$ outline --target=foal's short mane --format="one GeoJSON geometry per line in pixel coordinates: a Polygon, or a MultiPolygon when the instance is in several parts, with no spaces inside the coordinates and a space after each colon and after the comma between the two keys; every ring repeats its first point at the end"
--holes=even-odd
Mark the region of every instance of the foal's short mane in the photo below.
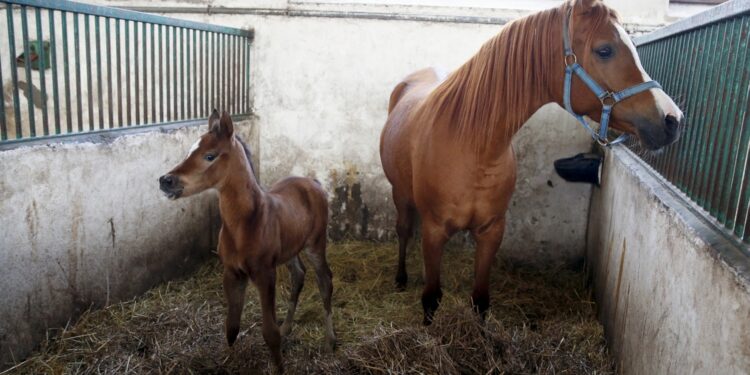
{"type": "Polygon", "coordinates": [[[235,133],[235,138],[242,146],[242,147],[251,169],[251,171],[255,176],[255,169],[252,160],[252,155],[248,145],[237,135],[235,133]]]}
{"type": "MultiPolygon", "coordinates": [[[[480,51],[454,72],[427,97],[419,116],[435,116],[426,123],[433,123],[447,120],[462,140],[468,141],[476,151],[484,150],[492,143],[497,131],[503,131],[508,139],[522,125],[541,103],[552,94],[550,90],[558,90],[552,72],[563,71],[562,44],[562,18],[576,2],[568,2],[557,8],[549,9],[509,23],[500,32],[481,47],[480,51]]],[[[586,15],[592,22],[585,48],[589,45],[599,25],[617,15],[612,10],[598,1],[586,15]]],[[[558,89],[562,91],[562,81],[558,89]]]]}

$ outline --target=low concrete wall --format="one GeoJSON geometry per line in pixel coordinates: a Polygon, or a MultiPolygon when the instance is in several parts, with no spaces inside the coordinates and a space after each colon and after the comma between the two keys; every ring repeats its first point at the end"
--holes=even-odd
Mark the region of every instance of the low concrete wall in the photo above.
{"type": "Polygon", "coordinates": [[[750,374],[750,302],[748,248],[718,231],[691,206],[686,205],[679,195],[668,187],[628,150],[617,148],[607,154],[603,174],[602,189],[595,189],[592,199],[588,244],[588,260],[592,271],[596,297],[607,336],[621,374],[750,374]]]}
{"type": "MultiPolygon", "coordinates": [[[[187,273],[200,260],[208,256],[214,248],[218,222],[218,206],[215,194],[207,193],[193,198],[171,202],[160,194],[157,179],[183,158],[191,144],[206,130],[206,126],[191,126],[160,132],[158,128],[144,133],[118,136],[108,142],[91,142],[95,137],[80,137],[74,142],[22,147],[0,152],[0,216],[2,220],[0,231],[0,289],[3,297],[0,306],[0,369],[13,358],[22,359],[44,336],[47,328],[60,327],[89,307],[101,306],[137,295],[159,282],[187,273]]],[[[252,121],[244,121],[237,126],[244,138],[257,147],[257,133],[252,121]]]]}

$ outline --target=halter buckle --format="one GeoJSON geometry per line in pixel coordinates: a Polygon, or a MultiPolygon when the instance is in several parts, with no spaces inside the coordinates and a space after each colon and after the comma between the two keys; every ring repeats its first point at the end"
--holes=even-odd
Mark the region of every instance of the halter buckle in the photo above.
{"type": "Polygon", "coordinates": [[[611,92],[607,91],[604,95],[600,97],[600,101],[603,106],[614,106],[617,102],[613,92],[611,92]]]}
{"type": "Polygon", "coordinates": [[[573,53],[571,53],[564,56],[564,63],[566,67],[572,66],[573,65],[577,63],[577,56],[573,53]],[[572,61],[571,59],[572,57],[572,61]]]}

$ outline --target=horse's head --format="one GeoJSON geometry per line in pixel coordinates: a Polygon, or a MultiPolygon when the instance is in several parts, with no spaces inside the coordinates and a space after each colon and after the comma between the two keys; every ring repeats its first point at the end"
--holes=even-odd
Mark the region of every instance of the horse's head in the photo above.
{"type": "MultiPolygon", "coordinates": [[[[571,0],[569,6],[573,9],[570,13],[569,35],[572,49],[577,61],[601,88],[612,93],[618,92],[652,80],[644,70],[634,45],[619,22],[616,13],[598,0],[571,0]]],[[[614,105],[611,114],[611,126],[620,131],[637,136],[646,148],[655,150],[673,143],[678,137],[684,118],[683,113],[668,95],[661,88],[650,88],[620,101],[614,105]]],[[[603,104],[615,104],[611,98],[600,99],[593,95],[591,90],[578,79],[573,79],[570,97],[572,106],[576,113],[585,114],[596,120],[601,119],[603,104]]]]}
{"type": "Polygon", "coordinates": [[[218,111],[214,110],[209,119],[209,131],[193,144],[184,160],[169,172],[159,178],[160,189],[171,199],[175,199],[192,195],[211,188],[220,188],[239,154],[237,150],[241,150],[242,146],[239,141],[235,139],[233,123],[231,117],[225,110],[220,117],[218,111]]]}

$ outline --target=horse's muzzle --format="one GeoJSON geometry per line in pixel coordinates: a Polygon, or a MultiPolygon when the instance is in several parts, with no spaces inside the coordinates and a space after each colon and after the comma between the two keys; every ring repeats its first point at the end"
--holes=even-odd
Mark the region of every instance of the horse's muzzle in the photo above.
{"type": "Polygon", "coordinates": [[[182,186],[180,186],[178,177],[170,174],[163,175],[159,179],[160,188],[165,194],[169,199],[177,199],[181,195],[183,190],[182,186]]]}

